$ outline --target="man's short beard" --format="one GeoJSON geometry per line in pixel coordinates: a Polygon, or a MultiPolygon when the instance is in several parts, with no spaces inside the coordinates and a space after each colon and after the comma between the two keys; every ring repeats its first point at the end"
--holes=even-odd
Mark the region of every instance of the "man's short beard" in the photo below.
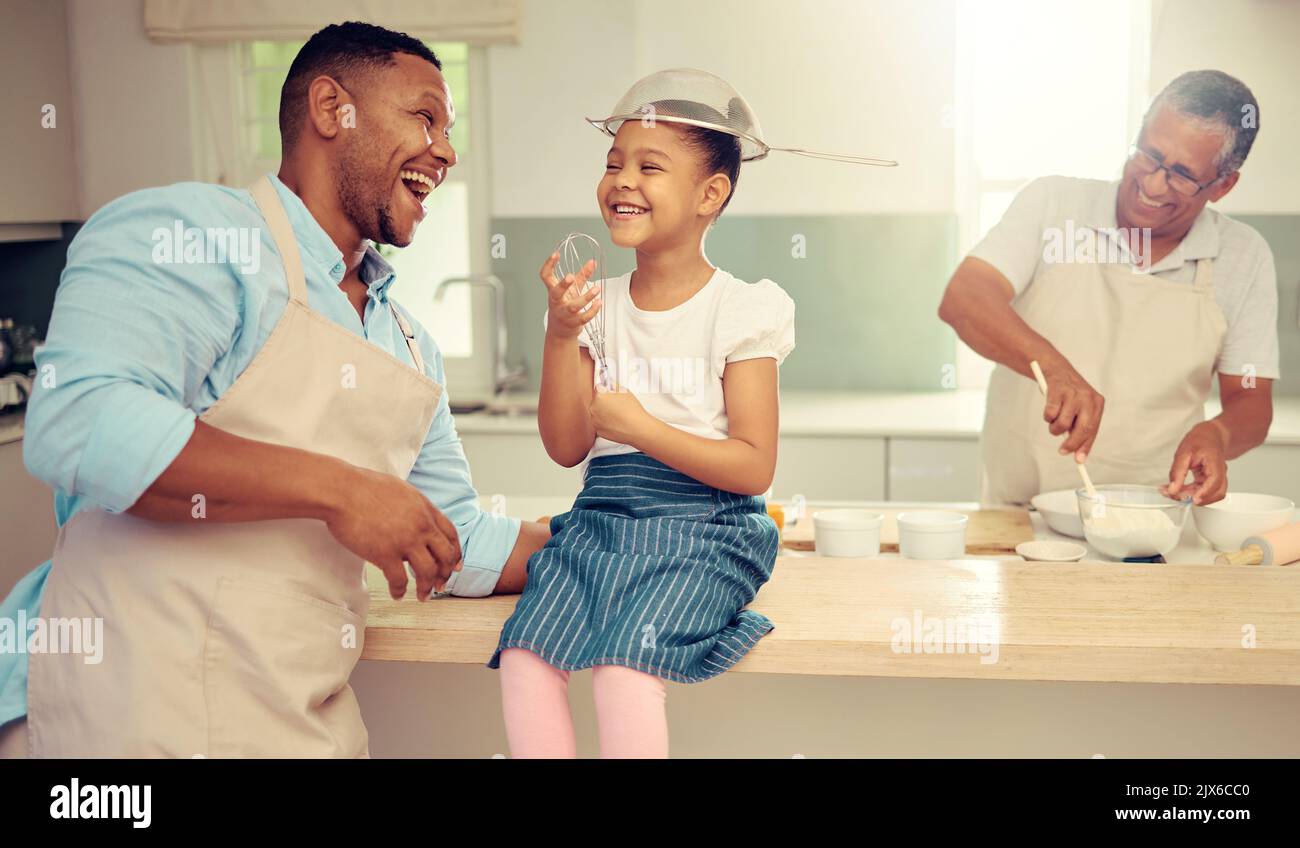
{"type": "Polygon", "coordinates": [[[340,200],[343,212],[363,237],[380,244],[387,244],[403,247],[410,243],[409,239],[404,240],[397,233],[391,212],[391,196],[380,202],[375,191],[376,181],[366,178],[363,163],[369,159],[363,152],[349,146],[336,166],[336,178],[340,193],[340,200]]]}
{"type": "Polygon", "coordinates": [[[390,213],[390,204],[386,203],[377,209],[378,224],[381,237],[378,243],[402,247],[406,247],[412,239],[399,240],[395,230],[395,226],[390,213]]]}

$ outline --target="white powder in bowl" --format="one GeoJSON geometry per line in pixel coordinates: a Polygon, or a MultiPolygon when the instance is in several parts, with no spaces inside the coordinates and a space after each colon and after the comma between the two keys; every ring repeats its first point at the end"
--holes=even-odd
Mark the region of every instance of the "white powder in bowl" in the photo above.
{"type": "Polygon", "coordinates": [[[1178,544],[1180,529],[1163,511],[1154,509],[1127,509],[1112,505],[1105,508],[1085,522],[1085,534],[1089,543],[1107,555],[1118,558],[1150,556],[1166,553],[1178,544]]]}

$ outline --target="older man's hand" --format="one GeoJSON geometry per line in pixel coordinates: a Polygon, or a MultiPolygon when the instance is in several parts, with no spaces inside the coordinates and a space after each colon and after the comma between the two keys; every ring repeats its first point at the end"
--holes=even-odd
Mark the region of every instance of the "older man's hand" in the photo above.
{"type": "Polygon", "coordinates": [[[1069,434],[1060,447],[1061,455],[1073,454],[1076,462],[1084,462],[1092,447],[1100,427],[1104,408],[1104,398],[1063,357],[1057,356],[1041,362],[1048,388],[1045,400],[1043,417],[1053,435],[1069,434]]]}
{"type": "Polygon", "coordinates": [[[1226,495],[1228,482],[1227,467],[1227,457],[1228,434],[1220,424],[1214,421],[1205,421],[1194,426],[1183,439],[1176,451],[1169,477],[1169,483],[1163,488],[1168,497],[1181,498],[1191,493],[1194,504],[1201,505],[1217,502],[1226,495]],[[1189,470],[1193,476],[1193,483],[1184,483],[1189,470]]]}

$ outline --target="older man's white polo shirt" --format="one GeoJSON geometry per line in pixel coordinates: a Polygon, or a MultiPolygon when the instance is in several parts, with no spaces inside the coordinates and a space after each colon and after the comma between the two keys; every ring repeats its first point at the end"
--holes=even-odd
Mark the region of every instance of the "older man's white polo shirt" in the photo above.
{"type": "MultiPolygon", "coordinates": [[[[1196,259],[1214,258],[1213,284],[1215,297],[1227,321],[1227,330],[1216,366],[1220,373],[1272,379],[1279,378],[1279,354],[1277,328],[1277,281],[1272,253],[1262,236],[1251,227],[1206,206],[1180,244],[1149,270],[1161,278],[1190,285],[1194,278],[1196,259]]],[[[1099,250],[1118,230],[1115,211],[1119,183],[1052,176],[1034,180],[1019,193],[1001,220],[969,254],[993,265],[1012,283],[1018,297],[1046,267],[1044,243],[1061,232],[1090,228],[1097,231],[1099,250]]]]}

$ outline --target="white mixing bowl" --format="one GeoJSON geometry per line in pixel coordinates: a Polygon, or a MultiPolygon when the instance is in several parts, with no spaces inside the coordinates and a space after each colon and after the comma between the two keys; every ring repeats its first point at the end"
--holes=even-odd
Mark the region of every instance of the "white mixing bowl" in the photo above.
{"type": "Polygon", "coordinates": [[[1050,529],[1058,533],[1075,538],[1084,539],[1084,527],[1079,515],[1076,492],[1073,488],[1042,493],[1033,497],[1029,503],[1041,514],[1050,529]]]}
{"type": "Polygon", "coordinates": [[[1188,515],[1191,498],[1180,501],[1166,497],[1157,487],[1125,484],[1096,485],[1094,497],[1084,487],[1076,490],[1079,514],[1085,529],[1085,538],[1090,545],[1107,556],[1116,559],[1162,556],[1177,546],[1188,515]]]}
{"type": "Polygon", "coordinates": [[[1244,539],[1284,526],[1292,520],[1295,507],[1294,503],[1285,497],[1264,494],[1234,493],[1230,492],[1220,501],[1213,504],[1193,507],[1193,514],[1197,530],[1220,552],[1239,550],[1244,539]]]}

